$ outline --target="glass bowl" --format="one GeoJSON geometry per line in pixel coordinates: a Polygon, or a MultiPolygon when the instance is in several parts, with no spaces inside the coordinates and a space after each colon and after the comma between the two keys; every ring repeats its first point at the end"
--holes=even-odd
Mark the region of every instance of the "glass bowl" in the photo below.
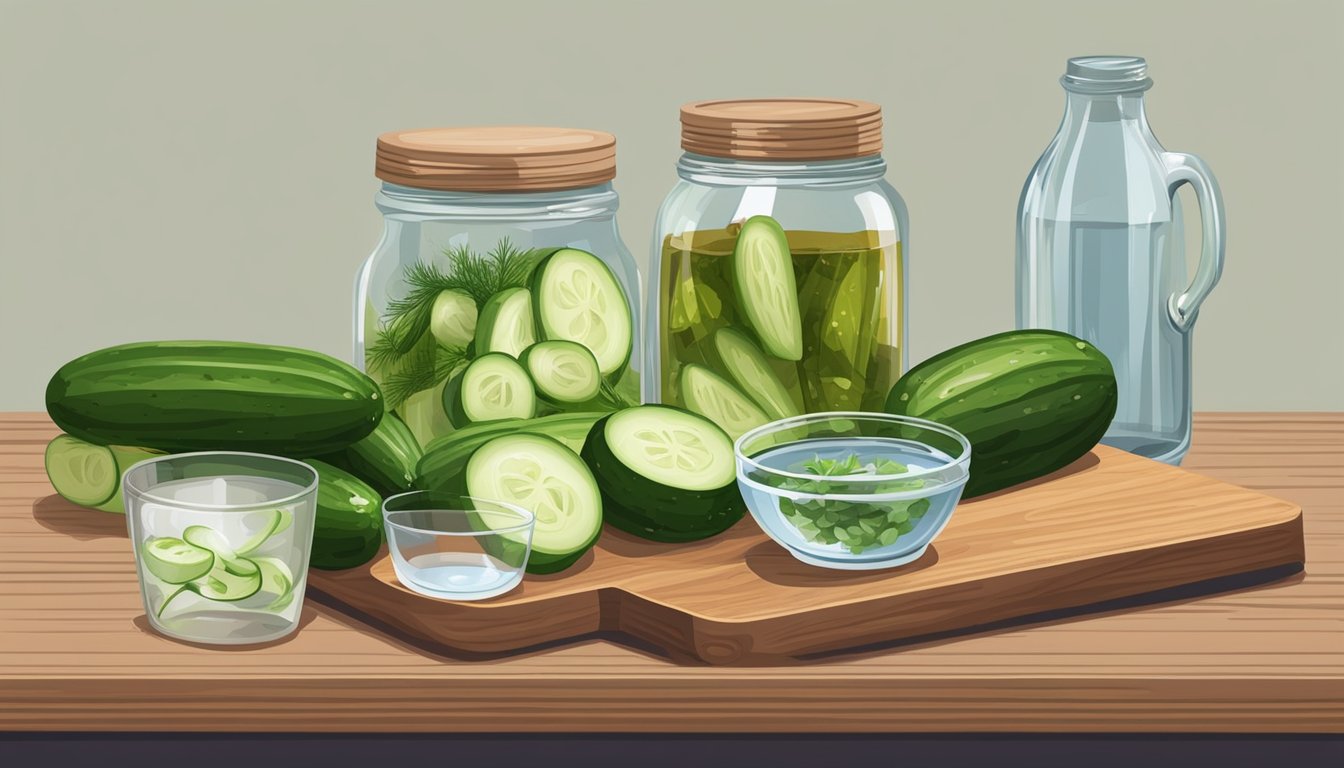
{"type": "Polygon", "coordinates": [[[917,560],[948,522],[968,478],[971,446],[963,434],[933,421],[879,413],[829,411],[778,420],[745,433],[734,443],[739,487],[750,513],[766,534],[801,561],[821,567],[850,570],[883,569],[917,560]]]}
{"type": "Polygon", "coordinates": [[[424,596],[457,601],[479,600],[501,595],[513,589],[521,582],[530,552],[535,516],[528,510],[506,502],[426,491],[413,491],[389,497],[384,501],[383,516],[387,542],[398,580],[408,589],[424,596]]]}

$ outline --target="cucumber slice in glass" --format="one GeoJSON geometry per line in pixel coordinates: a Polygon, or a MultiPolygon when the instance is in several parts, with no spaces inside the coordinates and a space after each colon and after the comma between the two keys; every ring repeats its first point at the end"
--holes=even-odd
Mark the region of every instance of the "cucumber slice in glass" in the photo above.
{"type": "Polygon", "coordinates": [[[193,525],[184,529],[182,538],[188,543],[213,552],[217,560],[229,561],[238,559],[238,554],[223,536],[209,527],[198,525],[193,525]]]}
{"type": "Polygon", "coordinates": [[[165,537],[148,539],[141,547],[142,561],[146,569],[160,580],[170,584],[183,584],[206,575],[212,570],[215,560],[214,554],[209,550],[194,545],[177,538],[165,537]]]}
{"type": "Polygon", "coordinates": [[[609,417],[605,429],[606,445],[618,462],[629,471],[666,486],[689,491],[710,491],[722,488],[735,481],[735,462],[732,444],[723,430],[706,419],[678,409],[654,406],[628,408],[609,417]]]}
{"type": "Polygon", "coordinates": [[[753,216],[744,223],[735,245],[732,264],[734,288],[740,309],[768,353],[780,359],[796,361],[801,359],[803,347],[798,295],[791,254],[784,231],[773,218],[766,216],[753,216]]]}
{"type": "Polygon", "coordinates": [[[444,391],[444,408],[455,426],[464,427],[471,423],[510,418],[530,419],[536,415],[537,402],[532,380],[520,364],[508,354],[496,352],[482,355],[471,362],[463,372],[449,382],[444,391]]]}
{"type": "Polygon", "coordinates": [[[532,278],[532,296],[538,329],[543,339],[573,341],[586,347],[592,352],[604,377],[615,378],[629,362],[632,348],[632,320],[627,296],[609,267],[594,255],[578,249],[566,248],[556,252],[540,262],[532,278]]]}
{"type": "Polygon", "coordinates": [[[475,327],[475,343],[477,352],[500,352],[516,358],[526,348],[536,341],[534,326],[532,296],[526,288],[512,288],[497,293],[488,300],[481,311],[475,327]]]}
{"type": "Polygon", "coordinates": [[[465,347],[474,339],[478,316],[478,309],[474,300],[464,292],[452,289],[447,289],[440,292],[433,302],[430,317],[430,332],[440,344],[451,347],[465,347]]]}
{"type": "Polygon", "coordinates": [[[282,522],[288,527],[289,522],[285,517],[290,514],[287,510],[277,509],[270,512],[268,518],[264,519],[257,531],[240,547],[234,551],[237,556],[247,555],[262,546],[267,540],[281,529],[282,522]]]}
{"type": "Polygon", "coordinates": [[[727,373],[746,394],[757,403],[770,418],[776,420],[801,414],[801,410],[795,402],[785,386],[770,368],[769,362],[761,350],[744,334],[732,328],[724,327],[715,332],[713,339],[715,350],[727,373]]]}
{"type": "Polygon", "coordinates": [[[272,596],[272,601],[266,606],[268,610],[278,610],[282,609],[292,602],[295,584],[293,572],[282,559],[271,557],[259,557],[254,560],[260,573],[261,581],[260,594],[272,596]]]}
{"type": "Polygon", "coordinates": [[[602,503],[597,484],[587,466],[574,452],[552,438],[529,434],[511,434],[491,440],[473,453],[463,474],[469,495],[511,503],[533,512],[535,519],[529,568],[552,566],[563,567],[574,561],[595,542],[600,532],[602,520],[602,503]]]}
{"type": "Polygon", "coordinates": [[[234,602],[248,598],[260,591],[263,580],[260,568],[252,561],[247,559],[225,560],[216,556],[214,567],[204,576],[189,582],[185,586],[190,590],[207,599],[225,602],[234,602]]]}
{"type": "Polygon", "coordinates": [[[539,394],[549,401],[561,404],[575,404],[589,402],[598,395],[603,383],[601,372],[595,357],[587,347],[572,341],[543,341],[532,345],[522,352],[519,361],[531,378],[539,394]]]}
{"type": "Polygon", "coordinates": [[[728,382],[703,366],[689,364],[682,367],[680,375],[680,391],[688,409],[705,417],[722,428],[728,435],[730,439],[735,440],[747,431],[770,421],[769,417],[754,403],[728,382]]]}

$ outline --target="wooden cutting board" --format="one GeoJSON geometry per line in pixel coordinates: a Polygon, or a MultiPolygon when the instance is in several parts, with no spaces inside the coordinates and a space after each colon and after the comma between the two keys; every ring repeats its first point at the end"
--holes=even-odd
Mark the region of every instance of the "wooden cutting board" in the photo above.
{"type": "Polygon", "coordinates": [[[387,554],[356,570],[310,573],[309,595],[426,649],[451,654],[501,654],[602,632],[658,647],[676,659],[721,664],[761,663],[1032,618],[1138,596],[1161,600],[1164,591],[1196,584],[1195,592],[1228,588],[1229,577],[1270,578],[1300,571],[1305,560],[1301,510],[1295,504],[1099,445],[1091,454],[1046,479],[960,504],[947,526],[920,560],[888,571],[844,572],[805,566],[765,536],[749,517],[718,538],[684,545],[645,542],[608,527],[594,550],[563,574],[529,577],[512,593],[485,601],[456,603],[423,597],[399,585],[387,554]]]}

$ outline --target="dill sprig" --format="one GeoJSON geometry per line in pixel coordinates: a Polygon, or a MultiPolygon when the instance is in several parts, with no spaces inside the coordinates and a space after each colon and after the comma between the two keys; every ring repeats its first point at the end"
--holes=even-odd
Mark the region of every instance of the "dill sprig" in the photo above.
{"type": "Polygon", "coordinates": [[[405,267],[402,279],[409,289],[404,296],[389,303],[378,332],[366,350],[366,367],[383,376],[382,387],[388,409],[394,409],[415,393],[439,385],[469,361],[466,349],[444,347],[435,341],[429,331],[433,304],[442,291],[455,290],[470,296],[480,309],[497,292],[526,285],[535,266],[551,249],[518,249],[505,237],[488,253],[482,256],[464,245],[444,249],[446,267],[419,262],[405,267]]]}

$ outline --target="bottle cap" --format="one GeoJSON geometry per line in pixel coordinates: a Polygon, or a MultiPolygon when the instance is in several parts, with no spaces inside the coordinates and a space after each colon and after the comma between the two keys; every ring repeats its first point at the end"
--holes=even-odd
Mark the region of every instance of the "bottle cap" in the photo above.
{"type": "Polygon", "coordinates": [[[375,175],[383,181],[416,188],[453,191],[518,192],[572,189],[605,183],[615,177],[615,138],[609,133],[589,130],[530,126],[485,126],[420,129],[385,133],[377,139],[375,175]]]}
{"type": "Polygon", "coordinates": [[[1147,64],[1143,58],[1127,56],[1088,56],[1071,58],[1067,62],[1066,74],[1060,80],[1065,89],[1073,92],[1098,94],[1143,91],[1152,86],[1152,81],[1147,75],[1147,64]]]}
{"type": "Polygon", "coordinates": [[[681,108],[681,145],[686,151],[709,156],[782,161],[845,159],[879,154],[882,148],[882,108],[870,102],[844,99],[795,99],[712,100],[689,103],[681,108]]]}

